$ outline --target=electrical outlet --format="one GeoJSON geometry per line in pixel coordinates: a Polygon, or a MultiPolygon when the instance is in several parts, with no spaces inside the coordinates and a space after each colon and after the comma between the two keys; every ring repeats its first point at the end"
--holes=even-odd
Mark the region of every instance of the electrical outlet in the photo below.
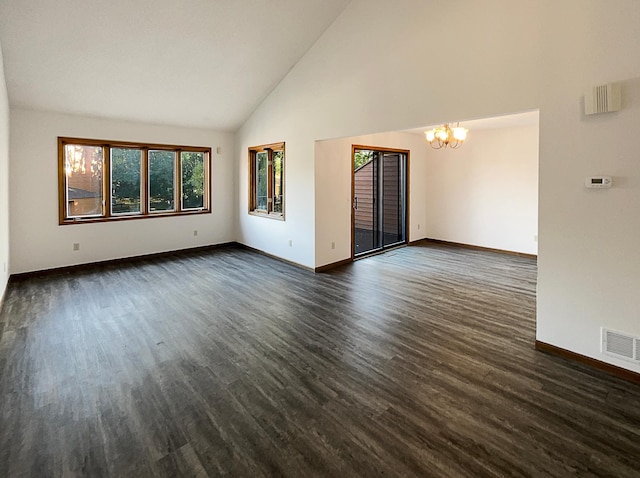
{"type": "Polygon", "coordinates": [[[193,236],[198,236],[198,230],[194,230],[193,232],[193,236]]]}
{"type": "Polygon", "coordinates": [[[417,230],[420,230],[420,225],[418,222],[417,226],[417,230]]]}
{"type": "Polygon", "coordinates": [[[533,240],[534,242],[538,242],[538,236],[537,234],[533,236],[533,240]]]}
{"type": "Polygon", "coordinates": [[[73,251],[79,251],[80,249],[80,243],[73,243],[73,251]]]}
{"type": "Polygon", "coordinates": [[[331,249],[335,249],[335,242],[332,242],[331,245],[331,249]]]}
{"type": "Polygon", "coordinates": [[[5,261],[3,264],[3,269],[5,273],[7,270],[7,265],[5,261]]]}
{"type": "Polygon", "coordinates": [[[292,247],[293,246],[293,242],[292,239],[289,239],[288,244],[289,242],[289,247],[292,247]]]}

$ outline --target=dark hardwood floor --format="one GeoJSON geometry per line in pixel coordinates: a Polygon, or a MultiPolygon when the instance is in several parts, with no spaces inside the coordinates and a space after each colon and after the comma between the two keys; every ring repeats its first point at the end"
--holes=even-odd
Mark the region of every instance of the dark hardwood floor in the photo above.
{"type": "Polygon", "coordinates": [[[11,282],[0,317],[0,477],[92,476],[131,477],[157,476],[420,477],[544,476],[617,477],[640,476],[640,387],[596,370],[534,350],[536,265],[533,259],[427,244],[394,250],[318,275],[240,248],[180,254],[123,265],[104,265],[85,271],[11,282]]]}

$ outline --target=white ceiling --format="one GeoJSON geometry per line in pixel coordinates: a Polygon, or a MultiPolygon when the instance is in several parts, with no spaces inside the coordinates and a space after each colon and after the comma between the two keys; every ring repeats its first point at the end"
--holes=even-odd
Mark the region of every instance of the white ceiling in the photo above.
{"type": "Polygon", "coordinates": [[[0,0],[0,37],[10,104],[15,107],[229,131],[236,130],[348,5],[348,0],[0,0]]]}
{"type": "MultiPolygon", "coordinates": [[[[471,131],[475,130],[492,129],[536,125],[539,121],[539,110],[535,110],[525,112],[499,116],[495,117],[482,118],[473,120],[459,121],[460,126],[467,128],[471,131]]],[[[434,125],[430,125],[402,131],[408,133],[423,135],[425,131],[442,125],[445,122],[434,125]]],[[[457,121],[447,120],[448,124],[457,124],[457,121]]]]}

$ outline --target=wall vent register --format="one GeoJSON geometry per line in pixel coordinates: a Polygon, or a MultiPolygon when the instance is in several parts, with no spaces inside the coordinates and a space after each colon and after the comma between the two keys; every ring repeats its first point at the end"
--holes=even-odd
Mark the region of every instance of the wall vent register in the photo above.
{"type": "Polygon", "coordinates": [[[584,105],[585,115],[589,115],[619,111],[621,108],[621,89],[619,84],[610,83],[603,85],[595,86],[585,93],[584,98],[584,105]]]}
{"type": "Polygon", "coordinates": [[[636,337],[623,333],[602,328],[602,353],[619,358],[640,363],[640,337],[636,337]]]}

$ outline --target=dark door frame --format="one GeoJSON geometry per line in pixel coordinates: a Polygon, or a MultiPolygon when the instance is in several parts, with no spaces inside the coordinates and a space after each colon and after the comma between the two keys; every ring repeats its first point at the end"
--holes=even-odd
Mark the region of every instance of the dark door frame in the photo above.
{"type": "MultiPolygon", "coordinates": [[[[351,153],[351,245],[351,260],[356,260],[367,255],[356,257],[355,252],[355,182],[354,155],[357,150],[369,150],[384,153],[400,153],[406,155],[405,202],[405,229],[404,233],[405,239],[404,244],[409,244],[409,235],[410,227],[409,228],[410,215],[410,150],[366,145],[352,144],[351,153]]],[[[386,250],[389,248],[382,247],[380,250],[377,249],[370,254],[375,254],[386,250]]]]}

